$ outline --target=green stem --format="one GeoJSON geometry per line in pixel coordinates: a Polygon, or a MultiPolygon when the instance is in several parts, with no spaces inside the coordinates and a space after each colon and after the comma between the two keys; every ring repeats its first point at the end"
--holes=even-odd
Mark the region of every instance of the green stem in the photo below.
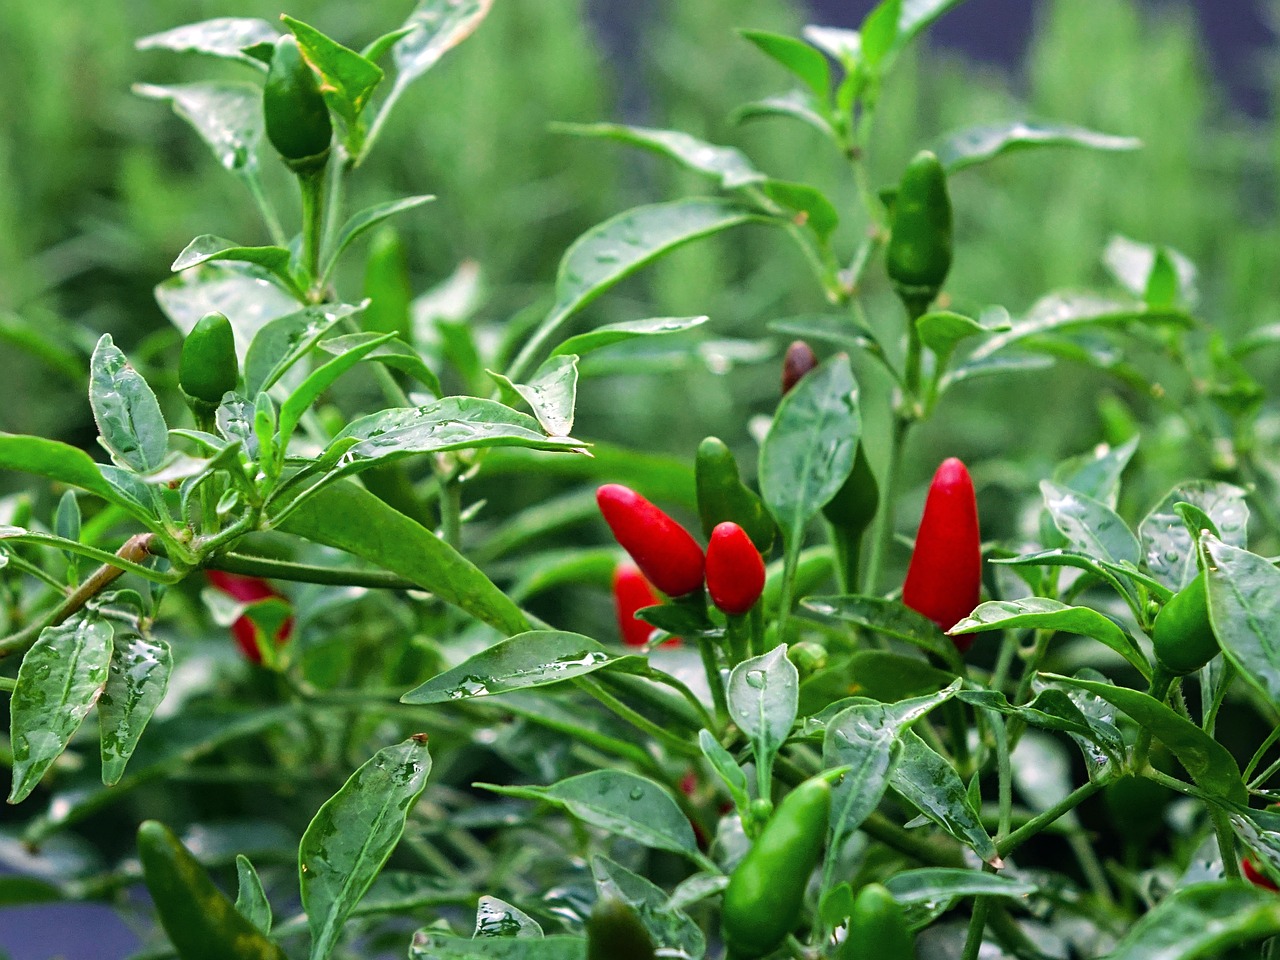
{"type": "Polygon", "coordinates": [[[714,641],[705,637],[699,637],[697,643],[713,700],[718,725],[722,726],[728,722],[728,711],[726,693],[721,675],[714,641]]]}
{"type": "Polygon", "coordinates": [[[16,687],[16,680],[11,678],[0,677],[0,691],[13,691],[16,687]]]}
{"type": "Polygon", "coordinates": [[[729,656],[729,666],[734,666],[746,659],[755,645],[753,642],[751,618],[751,614],[727,615],[726,637],[729,656]]]}
{"type": "MultiPolygon", "coordinates": [[[[1142,774],[1147,766],[1149,751],[1153,736],[1152,731],[1147,727],[1141,727],[1135,746],[1132,763],[1132,770],[1135,775],[1142,774]]],[[[1177,678],[1158,665],[1147,693],[1155,699],[1163,703],[1167,697],[1170,687],[1177,678]]]]}
{"type": "Polygon", "coordinates": [[[881,489],[884,493],[880,509],[876,536],[873,542],[861,593],[868,595],[878,595],[877,584],[883,564],[892,544],[895,530],[896,495],[898,476],[901,471],[907,437],[912,422],[895,414],[891,442],[889,462],[881,489]]]}
{"type": "MultiPolygon", "coordinates": [[[[1203,717],[1203,729],[1211,736],[1215,734],[1217,716],[1224,701],[1227,692],[1235,676],[1235,667],[1232,662],[1224,659],[1222,667],[1222,676],[1208,708],[1203,717]]],[[[1203,699],[1203,684],[1200,691],[1203,699]]]]}
{"type": "Polygon", "coordinates": [[[1026,841],[1037,835],[1046,827],[1073,809],[1105,786],[1105,782],[1096,782],[1090,781],[1079,787],[1051,807],[1029,820],[1022,826],[1011,832],[996,844],[998,853],[1002,859],[1007,857],[1026,841]]]}
{"type": "Polygon", "coordinates": [[[202,565],[204,569],[220,570],[243,575],[296,582],[396,590],[419,590],[422,586],[382,570],[365,570],[304,564],[234,553],[224,553],[211,558],[202,565]]]}
{"type": "Polygon", "coordinates": [[[461,485],[457,474],[440,477],[441,493],[439,504],[441,526],[443,538],[448,545],[461,553],[461,512],[462,506],[461,485]]]}
{"type": "Polygon", "coordinates": [[[240,170],[240,176],[250,192],[267,228],[272,241],[276,246],[287,247],[288,238],[284,231],[275,208],[264,190],[256,167],[246,166],[240,170]]]}
{"type": "Polygon", "coordinates": [[[320,255],[324,226],[326,181],[323,169],[298,175],[302,201],[302,262],[308,281],[308,298],[314,302],[321,296],[320,255]]]}
{"type": "Polygon", "coordinates": [[[719,734],[715,719],[689,687],[676,677],[657,669],[650,668],[646,674],[650,678],[665,685],[669,686],[682,696],[687,703],[694,709],[703,722],[703,726],[714,734],[719,734]]]}
{"type": "Polygon", "coordinates": [[[961,960],[977,960],[983,940],[983,935],[985,931],[987,916],[990,910],[990,897],[976,897],[961,960]]]}
{"type": "Polygon", "coordinates": [[[1243,773],[1243,779],[1248,780],[1261,761],[1267,750],[1275,744],[1280,738],[1280,726],[1275,726],[1264,741],[1255,752],[1245,769],[1243,773]]]}
{"type": "Polygon", "coordinates": [[[861,824],[861,829],[871,837],[925,864],[940,867],[965,867],[965,859],[959,846],[945,839],[915,831],[909,831],[894,823],[879,812],[874,812],[861,824]]]}
{"type": "Polygon", "coordinates": [[[1235,838],[1227,812],[1215,803],[1208,806],[1214,825],[1224,870],[1224,879],[1231,880],[1240,880],[1241,876],[1235,838]]]}
{"type": "Polygon", "coordinates": [[[998,783],[998,801],[999,817],[996,842],[1008,835],[1010,830],[1012,807],[1012,775],[1010,751],[1006,727],[999,716],[991,714],[991,728],[995,742],[998,783]]]}
{"type": "Polygon", "coordinates": [[[672,751],[685,757],[701,757],[700,750],[649,720],[608,692],[598,683],[588,677],[577,677],[574,683],[624,720],[665,745],[672,751]]]}

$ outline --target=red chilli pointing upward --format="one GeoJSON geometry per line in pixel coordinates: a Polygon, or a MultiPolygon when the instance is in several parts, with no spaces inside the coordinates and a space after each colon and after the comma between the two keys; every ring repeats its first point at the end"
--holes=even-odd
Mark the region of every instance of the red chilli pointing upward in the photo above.
{"type": "MultiPolygon", "coordinates": [[[[949,458],[939,466],[930,486],[903,589],[902,599],[905,605],[929,618],[945,631],[970,614],[979,602],[981,583],[980,537],[974,488],[966,466],[958,458],[949,458]]],[[[968,635],[951,638],[961,652],[966,652],[974,639],[968,635]]]]}

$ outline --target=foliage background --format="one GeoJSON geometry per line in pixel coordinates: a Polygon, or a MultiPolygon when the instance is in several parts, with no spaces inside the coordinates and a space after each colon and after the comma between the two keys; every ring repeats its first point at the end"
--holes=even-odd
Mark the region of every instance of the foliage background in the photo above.
{"type": "MultiPolygon", "coordinates": [[[[1200,265],[1202,314],[1231,336],[1280,319],[1274,265],[1280,258],[1280,220],[1275,215],[1280,138],[1270,116],[1244,118],[1210,70],[1196,22],[1185,3],[1140,4],[1134,0],[1043,0],[1025,62],[1009,72],[927,46],[894,72],[874,135],[873,181],[887,184],[915,149],[964,124],[1017,115],[1052,118],[1143,139],[1146,149],[1128,156],[1065,152],[1011,158],[959,175],[953,183],[959,250],[948,292],[959,303],[1024,311],[1043,290],[1107,283],[1098,256],[1112,233],[1175,247],[1200,265]]],[[[550,121],[618,120],[672,128],[743,148],[771,175],[818,184],[856,210],[839,161],[803,132],[779,136],[774,120],[737,128],[727,119],[734,105],[785,87],[785,77],[732,33],[739,25],[794,32],[808,17],[785,0],[656,4],[613,43],[636,51],[633,74],[618,75],[580,0],[503,0],[476,35],[410,91],[374,158],[356,206],[404,193],[433,192],[440,201],[402,223],[418,293],[445,279],[464,258],[480,263],[486,295],[475,322],[497,326],[546,301],[562,250],[585,228],[635,203],[698,192],[702,187],[654,158],[547,132],[550,121]]],[[[133,82],[178,82],[212,74],[210,63],[133,50],[133,39],[177,24],[227,14],[274,17],[279,3],[247,2],[232,11],[217,2],[78,0],[74,3],[0,5],[0,215],[0,428],[90,445],[94,431],[82,388],[90,348],[108,330],[158,387],[170,379],[177,343],[151,296],[174,256],[196,232],[260,240],[250,200],[208,161],[204,147],[169,109],[129,94],[133,82]],[[33,328],[62,330],[61,349],[31,351],[25,333],[33,328]]],[[[1177,479],[1212,474],[1213,464],[1158,410],[1179,400],[1135,395],[1096,374],[1067,366],[957,391],[910,449],[906,482],[922,484],[938,460],[954,453],[976,463],[986,536],[1010,537],[1021,520],[1011,508],[1058,459],[1107,437],[1097,397],[1113,394],[1157,425],[1126,497],[1145,505],[1177,479]]],[[[698,438],[714,432],[745,448],[747,417],[773,408],[781,337],[768,337],[766,349],[712,343],[699,367],[635,357],[630,374],[585,382],[579,436],[689,457],[698,438]]],[[[713,317],[708,341],[758,341],[770,320],[823,308],[796,251],[782,238],[757,229],[712,239],[678,253],[593,307],[598,321],[706,313],[713,317]]],[[[404,3],[300,2],[288,12],[356,45],[404,15],[404,3]]],[[[886,285],[872,307],[877,324],[901,322],[886,285]]],[[[1274,356],[1263,352],[1250,360],[1252,373],[1274,390],[1274,356]]],[[[852,212],[840,229],[848,247],[864,227],[852,212]]],[[[290,195],[283,169],[268,169],[278,196],[290,195]]],[[[22,479],[0,475],[0,493],[17,488],[22,479]]],[[[528,503],[551,491],[531,486],[519,498],[528,503]]],[[[1258,74],[1275,75],[1270,54],[1258,74]]]]}

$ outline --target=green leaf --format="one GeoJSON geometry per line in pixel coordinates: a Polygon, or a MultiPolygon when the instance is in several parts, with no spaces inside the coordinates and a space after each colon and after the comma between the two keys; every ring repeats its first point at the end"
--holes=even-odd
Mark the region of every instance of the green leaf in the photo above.
{"type": "Polygon", "coordinates": [[[223,312],[233,325],[238,347],[248,344],[263,326],[276,319],[297,312],[297,300],[275,284],[267,282],[251,268],[233,264],[224,265],[208,264],[171,277],[155,287],[154,294],[159,305],[179,332],[186,335],[204,315],[212,311],[223,312]]]}
{"type": "Polygon", "coordinates": [[[865,17],[859,31],[862,60],[864,64],[874,72],[879,65],[894,49],[897,43],[902,15],[903,0],[882,0],[865,17]]]}
{"type": "MultiPolygon", "coordinates": [[[[438,397],[444,396],[438,376],[425,363],[420,355],[410,346],[397,339],[393,339],[381,343],[362,359],[379,362],[416,379],[438,397]]],[[[335,355],[343,354],[353,347],[365,343],[371,334],[365,333],[354,333],[322,340],[317,345],[320,349],[335,355]]]]}
{"type": "Polygon", "coordinates": [[[933,621],[897,601],[875,596],[819,596],[803,599],[802,606],[820,615],[849,623],[908,642],[959,667],[960,661],[954,644],[933,621]]]}
{"type": "Polygon", "coordinates": [[[1025,897],[1037,892],[1037,886],[1029,882],[972,870],[953,868],[923,868],[901,871],[886,879],[883,883],[900,904],[913,904],[971,896],[1025,897]]]}
{"type": "Polygon", "coordinates": [[[845,684],[848,692],[869,697],[884,703],[894,703],[906,699],[934,693],[950,684],[956,676],[953,672],[936,668],[918,656],[911,656],[884,650],[860,650],[843,663],[831,668],[836,678],[845,684]]]}
{"type": "Polygon", "coordinates": [[[359,768],[339,791],[322,806],[302,836],[298,856],[301,896],[312,937],[310,960],[325,960],[332,952],[348,915],[371,885],[402,836],[408,816],[424,790],[432,764],[425,734],[417,734],[397,745],[384,748],[359,768]]]}
{"type": "Polygon", "coordinates": [[[545,630],[526,632],[500,642],[476,654],[457,666],[438,675],[405,694],[400,702],[415,704],[433,704],[500,694],[514,690],[544,686],[569,680],[621,662],[634,663],[640,658],[614,656],[597,642],[583,635],[560,631],[545,630]]]}
{"type": "Polygon", "coordinates": [[[768,117],[782,116],[797,120],[821,132],[836,144],[840,141],[830,122],[824,114],[821,105],[815,101],[811,92],[800,88],[785,94],[767,98],[740,106],[731,115],[732,122],[740,124],[747,121],[768,117]]]}
{"type": "Polygon", "coordinates": [[[832,498],[851,473],[861,430],[858,390],[847,356],[839,353],[805,376],[781,401],[761,447],[758,474],[762,499],[781,528],[788,550],[799,550],[805,525],[832,498]]]}
{"type": "Polygon", "coordinates": [[[1225,655],[1258,690],[1273,704],[1280,702],[1280,572],[1266,559],[1210,536],[1204,536],[1202,540],[1210,562],[1206,575],[1209,614],[1214,633],[1225,655]]]}
{"type": "Polygon", "coordinates": [[[506,634],[518,634],[530,628],[521,610],[480,570],[431,531],[393,509],[372,494],[350,482],[338,482],[311,496],[280,525],[283,531],[345,551],[398,574],[506,634]]]}
{"type": "Polygon", "coordinates": [[[238,912],[263,934],[269,934],[272,924],[272,910],[257,872],[248,858],[242,855],[236,855],[238,883],[238,892],[235,906],[238,912]]]}
{"type": "Polygon", "coordinates": [[[1234,485],[1215,481],[1201,480],[1181,484],[1170,491],[1142,521],[1139,530],[1146,566],[1157,580],[1173,591],[1180,590],[1192,581],[1199,572],[1192,537],[1175,508],[1178,503],[1189,503],[1209,516],[1224,542],[1238,548],[1246,548],[1249,510],[1243,489],[1234,485]]]}
{"type": "Polygon", "coordinates": [[[1208,960],[1223,956],[1222,951],[1231,946],[1255,942],[1280,932],[1280,899],[1274,893],[1238,882],[1213,882],[1192,885],[1176,890],[1135,923],[1108,956],[1108,960],[1208,960]]]}
{"type": "Polygon", "coordinates": [[[951,765],[927,745],[919,736],[908,730],[901,734],[902,754],[890,777],[890,785],[929,819],[958,840],[972,847],[983,861],[995,864],[999,859],[997,849],[982,823],[965,786],[951,765]]]}
{"type": "Polygon", "coordinates": [[[952,636],[970,634],[992,629],[1030,628],[1076,634],[1096,639],[1118,653],[1147,680],[1151,680],[1151,666],[1134,639],[1126,631],[1105,615],[1087,607],[1068,605],[1049,598],[1030,597],[1011,601],[990,601],[980,604],[971,614],[947,632],[952,636]]]}
{"type": "Polygon", "coordinates": [[[496,938],[541,939],[544,935],[541,927],[532,917],[505,901],[492,896],[481,896],[478,901],[473,939],[496,938]]]}
{"type": "Polygon", "coordinates": [[[190,124],[209,148],[221,166],[230,171],[255,171],[258,166],[258,148],[263,136],[262,101],[261,89],[254,84],[237,82],[203,82],[183,85],[162,86],[139,83],[132,88],[135,93],[146,98],[170,102],[175,113],[190,124]]]}
{"type": "Polygon", "coordinates": [[[629,839],[648,847],[682,854],[702,863],[706,860],[698,851],[693,829],[675,800],[663,786],[649,779],[621,770],[600,770],[565,779],[548,787],[503,787],[490,784],[475,785],[504,795],[553,802],[588,824],[629,839]]]}
{"type": "Polygon", "coordinates": [[[300,419],[322,393],[346,372],[379,346],[386,343],[394,337],[392,333],[366,335],[362,342],[352,343],[347,350],[313,370],[297,388],[291,392],[280,408],[277,429],[280,449],[286,448],[300,419]]]}
{"type": "Polygon", "coordinates": [[[379,37],[370,43],[361,51],[361,55],[368,60],[375,63],[391,50],[392,46],[415,29],[413,26],[402,26],[379,37]]]}
{"type": "Polygon", "coordinates": [[[965,1],[963,0],[903,0],[900,15],[896,47],[900,49],[942,15],[965,1]]]}
{"type": "Polygon", "coordinates": [[[828,342],[847,352],[867,350],[877,354],[881,352],[872,331],[856,323],[848,316],[812,314],[795,316],[769,322],[766,327],[771,331],[802,339],[828,342]]]}
{"type": "Polygon", "coordinates": [[[656,129],[608,123],[566,124],[553,125],[555,131],[580,136],[614,140],[650,150],[674,160],[688,169],[716,178],[723,189],[732,190],[766,180],[766,175],[755,168],[746,155],[736,148],[715,145],[678,131],[656,129]]]}
{"type": "Polygon", "coordinates": [[[0,469],[26,472],[80,488],[133,511],[134,505],[103,478],[97,463],[79,448],[57,441],[36,437],[0,432],[0,469]]]}
{"type": "Polygon", "coordinates": [[[255,18],[223,17],[185,25],[141,38],[134,43],[137,50],[165,49],[181,52],[191,52],[242,63],[266,71],[266,65],[256,58],[243,52],[244,48],[263,43],[274,43],[278,34],[269,22],[255,18]]]}
{"type": "Polygon", "coordinates": [[[760,189],[772,201],[789,213],[793,222],[811,228],[822,242],[826,243],[839,224],[839,217],[836,207],[826,195],[816,188],[807,184],[778,180],[770,178],[760,184],[760,189]]]}
{"type": "Polygon", "coordinates": [[[0,341],[24,352],[78,388],[87,376],[87,368],[79,344],[71,343],[70,329],[44,315],[37,318],[0,310],[0,341]]]}
{"type": "Polygon", "coordinates": [[[746,775],[740,766],[709,730],[704,729],[699,731],[699,746],[704,756],[721,779],[735,804],[740,807],[746,807],[750,800],[746,775]]]}
{"type": "Polygon", "coordinates": [[[1110,763],[1117,769],[1123,763],[1125,746],[1119,730],[1112,724],[1087,716],[1065,691],[1051,687],[1040,691],[1031,703],[1019,706],[1011,705],[1002,692],[991,690],[959,691],[956,698],[977,707],[1020,718],[1030,726],[1068,734],[1083,747],[1095,747],[1103,752],[1110,763]]]}
{"type": "Polygon", "coordinates": [[[1007,153],[1036,147],[1073,147],[1104,151],[1128,151],[1140,148],[1143,142],[1135,138],[1107,135],[1069,124],[1057,123],[1031,123],[1019,121],[1001,123],[972,127],[950,135],[935,151],[949,173],[992,160],[1007,153]]]}
{"type": "Polygon", "coordinates": [[[246,395],[252,398],[259,392],[268,390],[316,344],[335,324],[357,312],[360,308],[347,304],[326,304],[306,307],[275,318],[261,326],[253,337],[246,352],[243,365],[246,395]]]}
{"type": "Polygon", "coordinates": [[[804,82],[813,93],[819,102],[824,102],[830,97],[830,68],[825,56],[809,44],[789,36],[759,30],[739,30],[739,34],[804,82]]]}
{"type": "Polygon", "coordinates": [[[487,371],[499,385],[513,392],[529,404],[543,430],[552,437],[568,437],[573,426],[578,376],[578,355],[552,355],[541,365],[526,384],[513,383],[508,377],[493,371],[487,371]]]}
{"type": "Polygon", "coordinates": [[[343,474],[350,474],[374,465],[388,463],[410,456],[453,450],[509,445],[564,452],[584,449],[588,444],[570,437],[547,437],[535,419],[495,401],[475,397],[453,396],[420,407],[387,409],[353,421],[332,440],[324,455],[326,463],[340,463],[343,474]]]}
{"type": "Polygon", "coordinates": [[[1054,482],[1045,480],[1040,485],[1046,508],[1058,529],[1073,544],[1086,554],[1116,563],[1126,563],[1136,566],[1141,556],[1141,548],[1137,538],[1119,516],[1105,504],[1054,482]]]}
{"type": "Polygon", "coordinates": [[[1116,447],[1103,444],[1086,454],[1061,462],[1055,470],[1053,477],[1055,482],[1104,503],[1114,511],[1117,503],[1121,476],[1137,449],[1139,437],[1135,436],[1128,441],[1116,447]]]}
{"type": "Polygon", "coordinates": [[[120,631],[115,633],[110,660],[109,675],[98,702],[98,715],[101,737],[102,783],[112,787],[119,781],[144,729],[165,695],[173,665],[171,651],[165,641],[120,631]]]}
{"type": "Polygon", "coordinates": [[[744,734],[753,740],[757,764],[770,762],[787,738],[796,718],[798,706],[799,675],[796,668],[787,657],[787,644],[780,644],[766,654],[743,661],[732,669],[726,691],[730,716],[744,734]]]}
{"type": "Polygon", "coordinates": [[[23,659],[10,700],[12,764],[12,782],[8,802],[18,804],[33,791],[46,771],[63,752],[89,710],[98,699],[108,679],[113,630],[110,622],[90,614],[44,630],[23,659]]]}
{"type": "Polygon", "coordinates": [[[803,35],[806,40],[842,64],[846,71],[852,71],[855,67],[861,51],[861,39],[859,31],[846,29],[812,25],[807,25],[803,30],[803,35]]]}
{"type": "Polygon", "coordinates": [[[1247,793],[1235,760],[1224,747],[1193,723],[1147,694],[1102,682],[1045,674],[1046,678],[1065,685],[1085,690],[1117,707],[1168,747],[1197,784],[1208,794],[1232,803],[1247,805],[1247,793]]]}
{"type": "Polygon", "coordinates": [[[463,938],[441,933],[433,928],[424,928],[414,933],[409,952],[409,960],[587,960],[587,942],[585,938],[559,935],[540,939],[488,938],[481,939],[463,938]]]}
{"type": "Polygon", "coordinates": [[[573,354],[580,357],[590,352],[633,339],[681,332],[700,326],[710,319],[706,316],[655,318],[633,321],[625,321],[601,326],[585,333],[568,338],[552,351],[551,357],[573,354]]]}
{"type": "Polygon", "coordinates": [[[1005,331],[1010,328],[1007,314],[1002,311],[993,311],[989,321],[986,313],[978,320],[950,311],[933,311],[925,314],[916,321],[916,327],[922,341],[937,356],[939,369],[944,369],[956,345],[967,338],[1005,331]]]}
{"type": "Polygon", "coordinates": [[[394,215],[423,205],[436,199],[434,195],[417,195],[375,205],[365,209],[351,216],[339,231],[328,265],[324,272],[326,276],[330,273],[349,244],[365,232],[394,215]]]}
{"type": "Polygon", "coordinates": [[[392,50],[396,70],[395,87],[400,90],[435,65],[444,54],[467,38],[479,25],[491,8],[493,0],[420,0],[403,25],[411,31],[395,43],[392,50]]]}
{"type": "Polygon", "coordinates": [[[383,70],[360,54],[338,43],[309,25],[288,16],[282,16],[282,20],[294,35],[307,61],[320,73],[321,81],[320,88],[328,103],[350,127],[356,124],[372,93],[384,77],[383,70]]]}
{"type": "Polygon", "coordinates": [[[193,239],[170,266],[172,272],[179,272],[206,262],[219,261],[243,262],[260,266],[277,279],[283,288],[300,301],[304,299],[304,295],[295,282],[290,272],[291,252],[283,247],[273,246],[247,247],[238,245],[232,241],[212,235],[206,234],[193,239]]]}
{"type": "Polygon", "coordinates": [[[703,957],[706,951],[706,941],[701,929],[691,918],[680,909],[671,907],[666,892],[646,878],[602,856],[592,858],[591,865],[598,896],[602,898],[608,897],[623,901],[633,908],[650,935],[656,947],[683,957],[703,957]]]}
{"type": "Polygon", "coordinates": [[[136,372],[108,334],[103,334],[93,353],[90,364],[89,399],[103,444],[117,461],[139,473],[146,473],[160,466],[168,450],[167,426],[155,395],[144,379],[136,372]]]}
{"type": "Polygon", "coordinates": [[[1107,270],[1128,292],[1155,307],[1148,295],[1158,274],[1164,274],[1159,280],[1167,285],[1172,296],[1163,306],[1167,307],[1179,302],[1191,308],[1198,306],[1197,270],[1193,262],[1178,251],[1165,247],[1158,247],[1136,241],[1116,233],[1109,239],[1101,260],[1107,270]]]}

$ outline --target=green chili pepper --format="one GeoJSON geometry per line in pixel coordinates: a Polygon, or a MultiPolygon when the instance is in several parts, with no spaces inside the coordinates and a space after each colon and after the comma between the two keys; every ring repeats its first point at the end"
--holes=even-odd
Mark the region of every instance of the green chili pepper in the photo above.
{"type": "Polygon", "coordinates": [[[299,173],[313,172],[323,167],[328,159],[332,135],[332,126],[328,109],[314,73],[304,58],[294,37],[286,34],[277,41],[264,87],[264,118],[267,137],[290,168],[299,173]]]}
{"type": "Polygon", "coordinates": [[[724,894],[722,908],[722,928],[725,942],[734,960],[755,960],[776,950],[799,923],[808,880],[820,859],[827,830],[831,803],[831,787],[826,780],[816,777],[802,783],[784,798],[746,855],[733,872],[724,894]]]}
{"type": "Polygon", "coordinates": [[[947,186],[946,172],[936,155],[928,151],[920,151],[907,166],[898,188],[892,210],[891,237],[886,252],[887,271],[900,296],[910,307],[914,305],[922,311],[935,298],[949,271],[952,260],[952,211],[947,186]]]}
{"type": "Polygon", "coordinates": [[[704,535],[709,538],[716,526],[728,520],[742,526],[760,554],[767,554],[772,546],[776,533],[776,526],[760,498],[741,481],[737,462],[728,446],[717,437],[707,437],[699,445],[696,456],[695,471],[698,507],[704,535]]]}
{"type": "Polygon", "coordinates": [[[138,847],[145,883],[153,899],[162,924],[180,958],[184,960],[286,960],[283,952],[236,910],[234,904],[214,884],[202,866],[166,826],[156,821],[144,821],[138,829],[138,847]]]}
{"type": "Polygon", "coordinates": [[[606,896],[598,900],[586,925],[588,938],[587,960],[654,960],[655,948],[651,936],[634,909],[624,901],[606,896]]]}
{"type": "Polygon", "coordinates": [[[852,472],[831,500],[823,508],[823,513],[832,530],[832,540],[838,555],[837,559],[843,572],[843,586],[849,590],[856,589],[858,563],[862,537],[874,518],[879,505],[879,491],[876,479],[868,464],[863,445],[858,443],[852,472]]]}
{"type": "Polygon", "coordinates": [[[914,942],[902,907],[885,887],[876,882],[862,888],[854,903],[847,937],[839,954],[839,960],[863,960],[868,957],[877,960],[915,960],[914,942]]]}
{"type": "Polygon", "coordinates": [[[1219,646],[1208,617],[1205,577],[1203,571],[1189,584],[1173,596],[1158,613],[1152,631],[1152,639],[1157,660],[1169,672],[1179,675],[1190,673],[1200,669],[1219,652],[1219,646]]]}
{"type": "Polygon", "coordinates": [[[238,363],[231,324],[222,313],[212,312],[200,319],[184,340],[180,355],[178,376],[180,389],[191,400],[215,407],[220,403],[225,393],[235,390],[239,377],[238,363]]]}

